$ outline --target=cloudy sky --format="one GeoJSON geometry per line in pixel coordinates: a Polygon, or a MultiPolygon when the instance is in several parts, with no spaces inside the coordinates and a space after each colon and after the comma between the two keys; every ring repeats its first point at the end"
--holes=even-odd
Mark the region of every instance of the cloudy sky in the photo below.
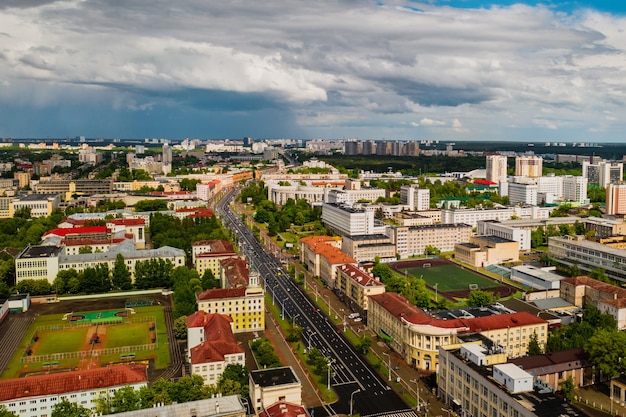
{"type": "Polygon", "coordinates": [[[418,1],[314,0],[254,1],[232,0],[1,0],[0,5],[0,137],[63,137],[70,136],[138,138],[151,137],[192,138],[320,138],[560,141],[623,141],[626,135],[626,2],[615,0],[548,0],[539,3],[532,1],[444,0],[418,1]]]}

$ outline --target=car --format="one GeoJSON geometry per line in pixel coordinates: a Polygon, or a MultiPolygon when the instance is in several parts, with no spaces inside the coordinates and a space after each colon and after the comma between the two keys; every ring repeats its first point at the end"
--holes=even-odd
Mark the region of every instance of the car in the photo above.
{"type": "Polygon", "coordinates": [[[353,319],[358,317],[361,315],[358,313],[352,313],[349,315],[348,316],[349,319],[353,319]]]}
{"type": "Polygon", "coordinates": [[[362,320],[362,318],[360,317],[356,317],[355,319],[354,317],[354,322],[361,322],[362,320]]]}

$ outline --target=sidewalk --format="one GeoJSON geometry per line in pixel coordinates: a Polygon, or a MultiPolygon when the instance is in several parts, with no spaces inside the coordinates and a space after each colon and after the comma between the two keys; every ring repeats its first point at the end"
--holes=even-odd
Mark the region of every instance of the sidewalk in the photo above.
{"type": "Polygon", "coordinates": [[[594,409],[601,410],[607,415],[625,417],[626,415],[626,407],[621,405],[617,402],[612,402],[608,394],[594,386],[585,387],[576,389],[575,393],[577,397],[577,401],[574,404],[580,403],[594,409]]]}

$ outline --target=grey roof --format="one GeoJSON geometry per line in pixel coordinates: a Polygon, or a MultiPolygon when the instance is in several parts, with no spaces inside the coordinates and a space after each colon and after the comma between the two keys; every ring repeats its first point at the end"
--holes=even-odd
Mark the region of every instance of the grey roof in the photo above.
{"type": "Polygon", "coordinates": [[[156,249],[136,250],[134,243],[130,240],[126,240],[118,245],[112,246],[109,252],[101,252],[82,254],[69,255],[65,254],[59,257],[59,263],[75,263],[99,261],[102,262],[115,259],[118,253],[121,253],[125,259],[140,258],[144,259],[168,257],[185,256],[185,250],[175,248],[168,246],[164,246],[156,249]]]}
{"type": "Polygon", "coordinates": [[[49,198],[54,198],[58,196],[60,194],[48,193],[50,194],[45,194],[41,193],[43,194],[30,194],[25,196],[21,196],[17,199],[20,201],[37,201],[46,200],[49,198]]]}
{"type": "Polygon", "coordinates": [[[559,297],[555,298],[551,298],[547,299],[535,300],[534,303],[539,309],[543,310],[547,310],[568,307],[575,308],[577,307],[563,299],[559,297]]]}
{"type": "Polygon", "coordinates": [[[516,241],[497,236],[493,235],[479,235],[481,236],[476,236],[476,238],[484,241],[496,244],[501,243],[505,243],[516,242],[516,241]]]}
{"type": "Polygon", "coordinates": [[[238,395],[225,396],[177,404],[166,405],[159,407],[154,407],[140,410],[118,413],[114,414],[115,417],[187,417],[191,416],[202,417],[213,417],[239,415],[246,415],[247,411],[243,405],[238,395]]]}
{"type": "Polygon", "coordinates": [[[39,245],[31,245],[26,248],[18,255],[17,259],[24,259],[37,258],[52,257],[59,256],[61,253],[63,248],[59,246],[45,245],[47,246],[39,245]]]}
{"type": "Polygon", "coordinates": [[[529,265],[521,265],[510,268],[511,269],[542,280],[548,282],[552,282],[559,281],[565,278],[553,272],[549,271],[529,265]]]}
{"type": "Polygon", "coordinates": [[[354,241],[364,241],[390,239],[390,237],[386,235],[382,234],[368,234],[364,235],[350,235],[343,237],[354,241]]]}
{"type": "Polygon", "coordinates": [[[255,384],[257,384],[262,387],[276,386],[281,385],[295,384],[300,382],[291,366],[286,366],[284,367],[273,368],[261,370],[251,371],[250,375],[255,384]]]}

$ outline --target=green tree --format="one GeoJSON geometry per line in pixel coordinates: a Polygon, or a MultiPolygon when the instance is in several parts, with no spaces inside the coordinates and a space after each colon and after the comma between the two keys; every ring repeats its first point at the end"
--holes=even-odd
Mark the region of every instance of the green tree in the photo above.
{"type": "Polygon", "coordinates": [[[136,203],[134,207],[136,212],[160,211],[168,210],[167,201],[163,200],[151,199],[153,200],[141,200],[136,203]]]}
{"type": "Polygon", "coordinates": [[[490,304],[496,301],[496,296],[492,292],[480,290],[472,290],[469,294],[467,302],[468,306],[485,306],[490,304]]]}
{"type": "Polygon", "coordinates": [[[582,275],[580,269],[577,264],[574,264],[570,266],[569,271],[569,275],[572,277],[577,277],[582,275]]]}
{"type": "Polygon", "coordinates": [[[93,248],[91,246],[87,245],[79,248],[79,254],[89,254],[93,252],[93,248]]]}
{"type": "Polygon", "coordinates": [[[533,333],[530,338],[528,346],[528,350],[527,354],[530,355],[538,355],[543,353],[543,350],[540,345],[538,339],[536,332],[533,332],[533,333]]]}
{"type": "Polygon", "coordinates": [[[8,410],[5,405],[0,405],[0,417],[17,417],[17,415],[9,411],[8,410]]]}
{"type": "Polygon", "coordinates": [[[80,290],[87,293],[99,293],[111,291],[111,283],[110,272],[107,264],[101,263],[102,264],[97,264],[93,267],[86,268],[80,273],[78,278],[80,283],[80,290]]]}
{"type": "Polygon", "coordinates": [[[367,354],[372,344],[372,339],[367,336],[363,335],[359,340],[356,348],[364,354],[367,354]]]}
{"type": "Polygon", "coordinates": [[[248,370],[243,366],[239,364],[228,364],[218,380],[217,385],[218,391],[224,395],[240,394],[244,399],[249,395],[249,381],[248,370]],[[226,386],[226,381],[231,381],[236,383],[230,386],[226,386]]]}
{"type": "Polygon", "coordinates": [[[438,248],[432,245],[426,245],[425,248],[425,255],[439,255],[441,252],[438,248]]]}
{"type": "Polygon", "coordinates": [[[132,280],[130,272],[126,264],[124,257],[121,253],[117,253],[115,262],[114,267],[112,273],[112,285],[113,289],[128,290],[132,288],[132,280]]]}
{"type": "Polygon", "coordinates": [[[17,289],[19,293],[28,293],[32,295],[44,295],[52,293],[52,287],[49,283],[47,279],[26,279],[20,281],[17,285],[17,289]]]}
{"type": "Polygon", "coordinates": [[[570,375],[567,379],[559,383],[562,393],[563,393],[565,398],[568,402],[572,402],[574,400],[575,392],[575,386],[574,381],[572,376],[570,375]]]}
{"type": "Polygon", "coordinates": [[[171,288],[172,284],[171,276],[173,269],[173,265],[170,260],[158,259],[148,259],[150,260],[136,262],[135,267],[135,285],[138,289],[159,288],[171,288]]]}
{"type": "Polygon", "coordinates": [[[589,275],[590,277],[603,282],[608,282],[609,280],[605,270],[600,267],[598,267],[591,270],[589,275]]]}
{"type": "Polygon", "coordinates": [[[183,340],[183,341],[187,339],[187,330],[188,332],[187,323],[187,316],[181,316],[174,320],[174,333],[177,340],[183,340]]]}
{"type": "Polygon", "coordinates": [[[30,219],[31,217],[31,209],[28,207],[22,207],[14,211],[14,215],[13,217],[17,218],[26,219],[30,219]]]}
{"type": "Polygon", "coordinates": [[[611,378],[616,377],[626,372],[626,333],[613,329],[599,329],[587,342],[584,348],[589,354],[590,360],[604,376],[611,378]]]}
{"type": "Polygon", "coordinates": [[[203,274],[201,279],[202,289],[205,290],[217,288],[219,288],[219,282],[215,277],[212,270],[210,269],[206,269],[203,274]]]}
{"type": "Polygon", "coordinates": [[[75,269],[71,268],[72,269],[60,270],[52,285],[54,290],[57,294],[61,294],[72,293],[70,283],[72,279],[78,280],[78,273],[75,269]]]}
{"type": "Polygon", "coordinates": [[[377,278],[382,282],[385,283],[391,279],[393,275],[393,271],[388,265],[380,263],[377,263],[372,269],[372,275],[377,278]]]}
{"type": "Polygon", "coordinates": [[[77,403],[71,402],[66,399],[64,399],[54,405],[51,413],[51,417],[88,417],[92,416],[92,412],[88,409],[77,403]]]}

